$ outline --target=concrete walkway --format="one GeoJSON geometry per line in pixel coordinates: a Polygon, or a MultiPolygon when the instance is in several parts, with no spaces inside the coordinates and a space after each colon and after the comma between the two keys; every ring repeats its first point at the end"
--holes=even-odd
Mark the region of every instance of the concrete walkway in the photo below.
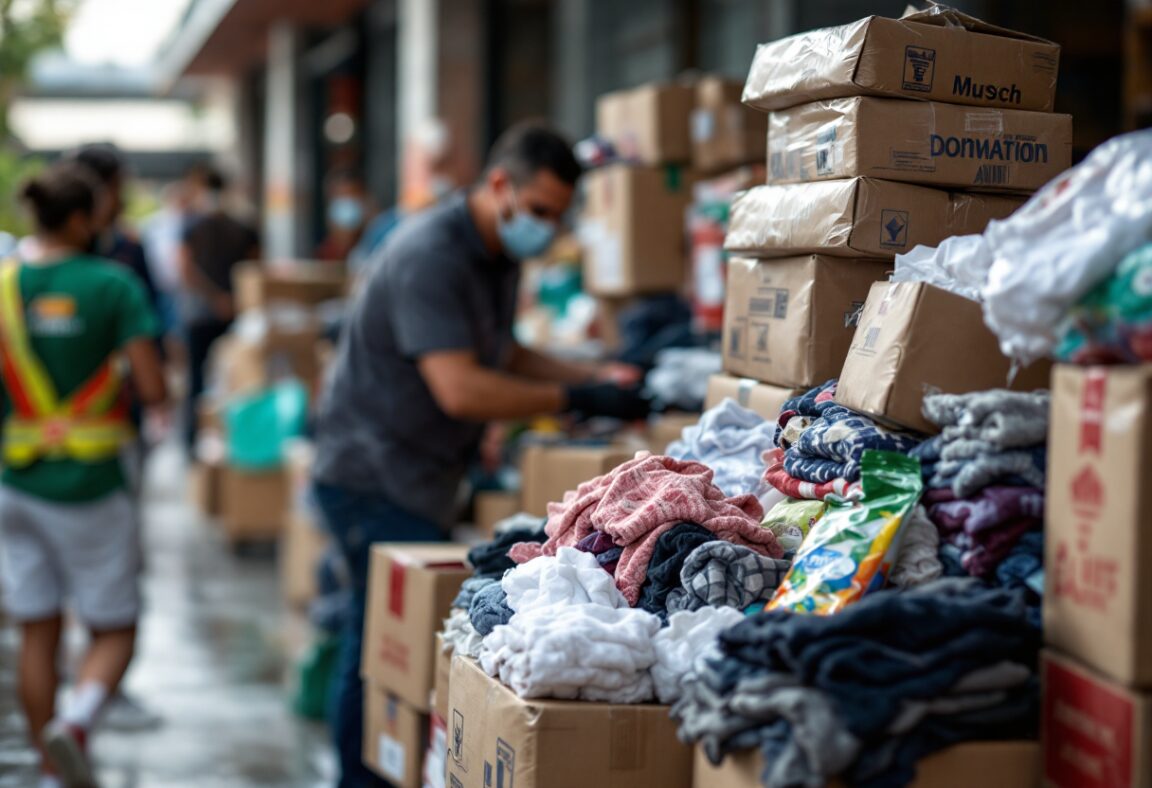
{"type": "MultiPolygon", "coordinates": [[[[145,506],[147,612],[143,618],[138,656],[126,682],[129,693],[165,720],[159,728],[138,734],[99,730],[93,748],[104,788],[179,788],[195,786],[324,786],[333,784],[334,763],[322,727],[299,720],[289,710],[293,660],[309,638],[307,624],[283,610],[278,591],[275,560],[271,555],[235,558],[209,523],[204,523],[186,503],[183,463],[175,450],[165,448],[151,460],[145,506]]],[[[16,679],[13,668],[17,637],[11,625],[0,628],[0,788],[36,786],[35,755],[27,745],[21,717],[15,704],[16,679]]],[[[83,634],[76,632],[70,639],[70,655],[83,645],[83,634]]]]}

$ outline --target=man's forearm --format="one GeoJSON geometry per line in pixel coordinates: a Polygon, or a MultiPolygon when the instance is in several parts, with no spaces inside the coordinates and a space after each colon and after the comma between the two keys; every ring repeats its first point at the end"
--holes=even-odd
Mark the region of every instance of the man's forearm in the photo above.
{"type": "Polygon", "coordinates": [[[524,347],[517,344],[508,372],[518,376],[539,381],[548,381],[569,385],[586,383],[595,378],[597,371],[595,365],[563,361],[524,347]]]}

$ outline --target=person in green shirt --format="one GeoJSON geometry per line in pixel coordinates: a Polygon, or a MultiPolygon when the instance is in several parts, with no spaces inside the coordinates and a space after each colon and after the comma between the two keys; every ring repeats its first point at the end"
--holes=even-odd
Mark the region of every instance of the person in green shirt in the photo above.
{"type": "Polygon", "coordinates": [[[3,265],[0,274],[0,406],[4,427],[4,469],[0,479],[0,541],[4,547],[0,573],[4,606],[21,627],[19,694],[32,736],[38,737],[43,758],[42,787],[94,785],[86,750],[87,733],[105,701],[116,689],[132,659],[139,608],[140,537],[137,513],[129,494],[118,450],[131,435],[130,424],[117,396],[125,360],[137,398],[147,406],[162,406],[168,396],[154,340],[158,328],[142,286],[130,272],[110,262],[84,254],[91,240],[102,187],[76,164],[59,164],[27,183],[21,194],[37,225],[37,259],[3,265]],[[65,601],[92,635],[73,690],[57,716],[55,700],[59,679],[56,669],[65,601]]]}

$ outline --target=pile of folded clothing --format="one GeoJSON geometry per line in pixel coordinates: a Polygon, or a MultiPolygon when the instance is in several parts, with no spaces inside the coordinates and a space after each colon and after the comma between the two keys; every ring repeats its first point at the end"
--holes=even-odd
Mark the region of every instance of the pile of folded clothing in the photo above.
{"type": "Polygon", "coordinates": [[[836,499],[849,500],[860,498],[860,464],[864,452],[869,449],[907,453],[921,442],[921,436],[885,429],[869,418],[837,404],[834,399],[838,381],[832,380],[785,403],[779,418],[776,433],[776,449],[765,453],[765,481],[790,498],[818,500],[836,499]]]}
{"type": "Polygon", "coordinates": [[[823,786],[838,775],[851,785],[870,787],[907,785],[913,781],[918,759],[962,741],[1030,738],[1036,735],[1039,694],[1036,670],[1040,633],[1025,624],[1029,610],[1021,589],[990,588],[972,577],[934,581],[913,590],[876,592],[835,615],[821,616],[776,611],[758,614],[719,634],[715,652],[701,657],[684,682],[683,696],[672,708],[684,742],[700,742],[709,758],[718,764],[727,753],[757,747],[765,754],[764,786],[823,786]]]}
{"type": "MultiPolygon", "coordinates": [[[[1018,392],[996,390],[963,395],[935,395],[924,398],[924,415],[943,430],[910,453],[921,460],[926,489],[923,501],[944,542],[940,555],[955,573],[963,572],[993,582],[1030,589],[1034,608],[1039,606],[1043,549],[1044,494],[1049,405],[1049,392],[1018,392]]],[[[1039,609],[1033,611],[1034,624],[1039,625],[1039,609]]]]}

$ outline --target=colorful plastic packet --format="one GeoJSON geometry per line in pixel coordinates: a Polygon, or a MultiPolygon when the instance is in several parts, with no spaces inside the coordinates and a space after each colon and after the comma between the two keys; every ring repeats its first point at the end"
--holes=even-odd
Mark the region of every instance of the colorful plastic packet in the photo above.
{"type": "Polygon", "coordinates": [[[768,609],[825,615],[839,612],[868,593],[883,587],[899,550],[904,520],[919,500],[923,489],[919,460],[898,453],[869,450],[862,457],[863,498],[854,504],[833,504],[813,526],[797,553],[789,573],[769,603],[768,609]]]}
{"type": "Polygon", "coordinates": [[[782,548],[787,552],[798,550],[814,524],[824,515],[827,505],[824,501],[788,498],[776,504],[766,515],[762,525],[773,532],[782,548]]]}

